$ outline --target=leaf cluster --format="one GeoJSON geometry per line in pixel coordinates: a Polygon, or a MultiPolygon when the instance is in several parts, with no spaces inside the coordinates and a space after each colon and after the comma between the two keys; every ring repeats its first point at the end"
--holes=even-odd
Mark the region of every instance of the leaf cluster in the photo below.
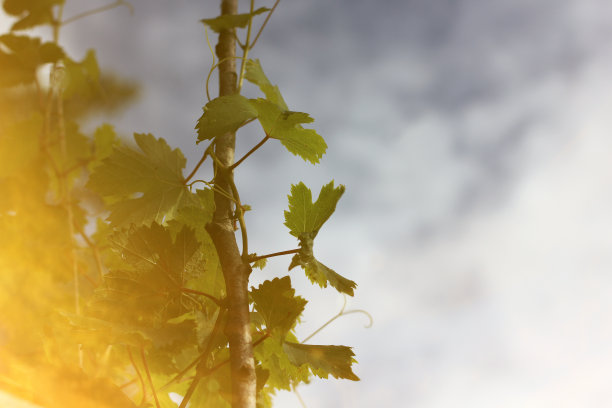
{"type": "MultiPolygon", "coordinates": [[[[121,138],[110,124],[102,123],[90,133],[82,129],[81,122],[88,113],[124,105],[135,95],[135,87],[103,72],[92,49],[82,59],[70,57],[56,41],[46,41],[23,30],[48,25],[57,30],[61,25],[58,12],[64,0],[4,0],[3,10],[15,19],[10,32],[0,36],[0,231],[0,309],[3,313],[0,322],[0,378],[12,378],[15,385],[10,391],[46,407],[72,406],[119,407],[173,407],[168,393],[187,394],[190,378],[199,378],[191,397],[192,406],[230,407],[231,394],[228,339],[224,333],[228,306],[224,277],[216,250],[206,227],[213,219],[216,193],[231,197],[244,238],[247,230],[242,213],[251,207],[240,202],[236,191],[220,191],[214,180],[197,190],[185,172],[187,162],[181,150],[171,147],[164,138],[145,133],[134,133],[133,142],[121,138]],[[60,79],[46,87],[37,80],[37,72],[46,65],[60,79]]],[[[308,301],[295,293],[289,276],[267,280],[249,291],[259,407],[270,406],[275,391],[311,381],[312,377],[358,380],[351,367],[355,359],[350,347],[300,344],[294,332],[308,301]]],[[[239,94],[219,97],[207,102],[196,125],[197,136],[193,142],[212,141],[257,119],[267,140],[278,140],[289,152],[315,165],[327,151],[325,140],[314,130],[306,127],[314,121],[307,113],[290,110],[278,87],[270,82],[257,59],[245,59],[244,78],[260,90],[263,97],[249,99],[239,94]]],[[[292,186],[284,222],[299,245],[288,268],[301,267],[312,282],[352,295],[356,284],[319,262],[313,254],[314,238],[333,212],[345,188],[332,182],[323,187],[316,202],[303,182],[292,186]]],[[[246,13],[201,20],[216,33],[250,26],[255,17],[272,11],[263,7],[246,13]]],[[[245,262],[253,258],[252,266],[265,272],[266,256],[244,253],[245,262]]],[[[214,155],[213,149],[206,149],[201,162],[214,155]]]]}

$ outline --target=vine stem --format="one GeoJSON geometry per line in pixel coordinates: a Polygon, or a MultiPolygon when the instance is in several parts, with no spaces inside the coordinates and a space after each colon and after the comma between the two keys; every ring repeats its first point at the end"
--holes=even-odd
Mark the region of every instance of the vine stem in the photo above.
{"type": "Polygon", "coordinates": [[[234,169],[238,166],[247,158],[264,144],[270,137],[267,133],[266,136],[256,145],[240,159],[229,167],[230,171],[234,169]]]}
{"type": "Polygon", "coordinates": [[[193,177],[199,169],[204,162],[207,156],[209,155],[213,145],[214,141],[214,139],[207,147],[204,152],[201,158],[195,167],[185,179],[183,184],[187,185],[188,183],[193,177]]]}
{"type": "MultiPolygon", "coordinates": [[[[193,363],[198,364],[195,377],[192,381],[179,407],[180,408],[185,408],[203,375],[206,370],[206,364],[212,348],[213,341],[220,329],[222,320],[225,310],[220,308],[213,328],[210,334],[204,350],[198,359],[193,363]]],[[[191,369],[192,365],[190,365],[186,370],[191,369]]]]}
{"type": "Polygon", "coordinates": [[[140,349],[141,358],[147,375],[148,380],[157,408],[161,408],[157,395],[148,366],[143,346],[140,349]]]}
{"type": "Polygon", "coordinates": [[[117,0],[113,3],[80,13],[65,20],[59,24],[63,26],[83,18],[115,8],[124,5],[130,9],[130,12],[132,15],[134,10],[132,5],[124,0],[117,0]]]}
{"type": "Polygon", "coordinates": [[[130,361],[135,370],[141,385],[142,395],[142,397],[140,405],[142,406],[146,400],[146,388],[144,380],[137,365],[136,364],[131,351],[130,346],[127,346],[127,350],[130,361]]]}
{"type": "Polygon", "coordinates": [[[251,34],[253,18],[252,14],[254,11],[255,0],[250,0],[250,10],[251,16],[248,23],[246,40],[243,49],[243,57],[241,63],[240,73],[239,76],[237,89],[237,93],[240,93],[243,83],[248,55],[250,48],[250,43],[249,45],[251,34]]]}
{"type": "Polygon", "coordinates": [[[297,386],[294,384],[292,384],[291,389],[292,387],[292,391],[296,396],[302,408],[307,408],[307,407],[301,395],[297,390],[297,386]]]}
{"type": "MultiPolygon", "coordinates": [[[[83,230],[79,228],[78,230],[79,234],[83,239],[89,248],[93,251],[94,257],[96,264],[96,268],[99,277],[100,283],[102,283],[104,274],[103,270],[103,266],[100,254],[99,247],[95,244],[91,240],[83,230]]],[[[79,226],[74,226],[77,227],[79,226]]]]}
{"type": "Polygon", "coordinates": [[[249,48],[253,48],[258,40],[269,20],[271,16],[280,2],[280,0],[276,0],[275,4],[274,5],[266,17],[255,38],[249,48]]]}
{"type": "Polygon", "coordinates": [[[222,307],[223,307],[222,301],[215,297],[207,293],[192,289],[181,287],[181,291],[186,293],[190,293],[203,296],[213,301],[217,306],[222,307]]]}
{"type": "Polygon", "coordinates": [[[298,248],[299,249],[295,249],[277,252],[259,256],[254,256],[250,258],[249,257],[249,262],[255,262],[259,260],[268,258],[273,257],[297,253],[301,250],[298,248]]]}

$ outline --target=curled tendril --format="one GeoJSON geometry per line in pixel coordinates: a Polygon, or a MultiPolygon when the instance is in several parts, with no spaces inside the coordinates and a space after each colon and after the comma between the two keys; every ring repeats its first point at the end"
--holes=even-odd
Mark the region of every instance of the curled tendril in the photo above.
{"type": "Polygon", "coordinates": [[[368,328],[372,327],[374,320],[370,313],[362,309],[358,309],[346,310],[347,300],[347,296],[343,294],[343,305],[338,313],[331,318],[312,333],[300,342],[304,343],[309,340],[321,331],[326,327],[337,319],[343,316],[350,314],[359,313],[364,315],[369,318],[369,322],[363,327],[368,328]]]}

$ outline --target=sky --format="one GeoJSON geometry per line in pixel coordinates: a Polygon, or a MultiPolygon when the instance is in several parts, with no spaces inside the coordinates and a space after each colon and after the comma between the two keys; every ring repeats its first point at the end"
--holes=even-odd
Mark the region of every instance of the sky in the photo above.
{"type": "MultiPolygon", "coordinates": [[[[282,223],[290,185],[303,180],[314,192],[332,179],[348,187],[334,215],[321,230],[315,250],[320,260],[359,285],[347,308],[367,310],[374,318],[373,327],[366,329],[367,317],[357,314],[346,315],[312,339],[311,343],[353,345],[358,362],[354,370],[363,381],[322,380],[298,389],[308,407],[350,406],[355,407],[589,407],[612,406],[612,320],[608,318],[612,309],[612,182],[612,116],[608,111],[612,103],[612,3],[605,0],[317,0],[305,1],[283,0],[252,53],[283,94],[291,109],[310,113],[329,146],[321,164],[314,167],[287,153],[280,144],[268,143],[238,169],[236,177],[242,200],[254,208],[247,218],[252,249],[262,254],[292,248],[296,245],[282,223]]],[[[133,0],[134,14],[122,7],[66,26],[61,39],[72,55],[83,56],[88,47],[96,48],[101,66],[140,83],[143,97],[112,121],[121,133],[150,132],[183,149],[192,168],[205,146],[194,147],[195,124],[205,102],[204,81],[212,62],[200,20],[218,15],[216,1],[172,0],[133,0]]],[[[312,286],[302,274],[290,274],[298,292],[311,300],[298,333],[302,339],[339,311],[343,299],[332,290],[312,286]]],[[[238,135],[238,157],[263,137],[254,123],[238,135]]],[[[290,259],[273,259],[252,283],[285,274],[290,259]]],[[[66,17],[105,2],[68,2],[66,17]]],[[[296,396],[283,392],[277,398],[277,407],[301,407],[296,396]]]]}

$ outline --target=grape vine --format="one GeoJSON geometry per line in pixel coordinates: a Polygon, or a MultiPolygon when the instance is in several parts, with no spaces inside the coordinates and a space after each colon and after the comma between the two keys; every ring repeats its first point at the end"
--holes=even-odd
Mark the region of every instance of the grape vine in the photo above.
{"type": "Polygon", "coordinates": [[[352,369],[354,354],[349,346],[307,344],[308,340],[341,315],[365,311],[344,309],[303,341],[298,340],[294,331],[308,300],[296,295],[289,274],[249,287],[249,276],[265,268],[267,258],[289,255],[288,269],[301,268],[312,283],[352,296],[357,284],[324,264],[313,254],[314,241],[346,189],[332,181],[322,187],[316,199],[304,182],[291,186],[284,222],[297,246],[262,256],[252,252],[244,215],[251,207],[242,202],[233,174],[265,144],[280,142],[291,154],[317,165],[327,150],[326,142],[310,125],[314,120],[307,113],[291,110],[279,90],[267,77],[261,63],[250,55],[280,0],[271,7],[257,7],[251,0],[248,12],[238,13],[237,0],[221,0],[221,15],[201,20],[207,30],[217,33],[216,59],[206,79],[207,102],[195,127],[194,144],[207,142],[197,166],[189,170],[183,152],[170,146],[164,138],[146,133],[134,133],[133,144],[119,137],[111,124],[101,124],[89,135],[80,126],[100,111],[112,112],[128,104],[137,93],[135,85],[101,72],[93,49],[80,60],[69,56],[59,42],[61,27],[119,6],[134,11],[126,0],[120,0],[64,17],[64,0],[3,0],[3,11],[14,19],[10,32],[0,35],[0,232],[0,388],[45,407],[197,407],[269,408],[277,390],[292,390],[315,377],[359,380],[352,369]],[[255,120],[262,126],[262,140],[236,161],[234,157],[238,131],[255,120]],[[219,96],[211,99],[207,85],[214,71],[219,73],[219,96]],[[250,99],[239,93],[247,81],[260,90],[262,96],[250,99]],[[214,178],[209,181],[196,178],[203,165],[213,166],[214,178]],[[31,28],[51,27],[49,41],[33,35],[31,28]],[[183,396],[180,403],[172,401],[172,395],[183,396]],[[50,72],[48,81],[40,72],[50,72]]]}

